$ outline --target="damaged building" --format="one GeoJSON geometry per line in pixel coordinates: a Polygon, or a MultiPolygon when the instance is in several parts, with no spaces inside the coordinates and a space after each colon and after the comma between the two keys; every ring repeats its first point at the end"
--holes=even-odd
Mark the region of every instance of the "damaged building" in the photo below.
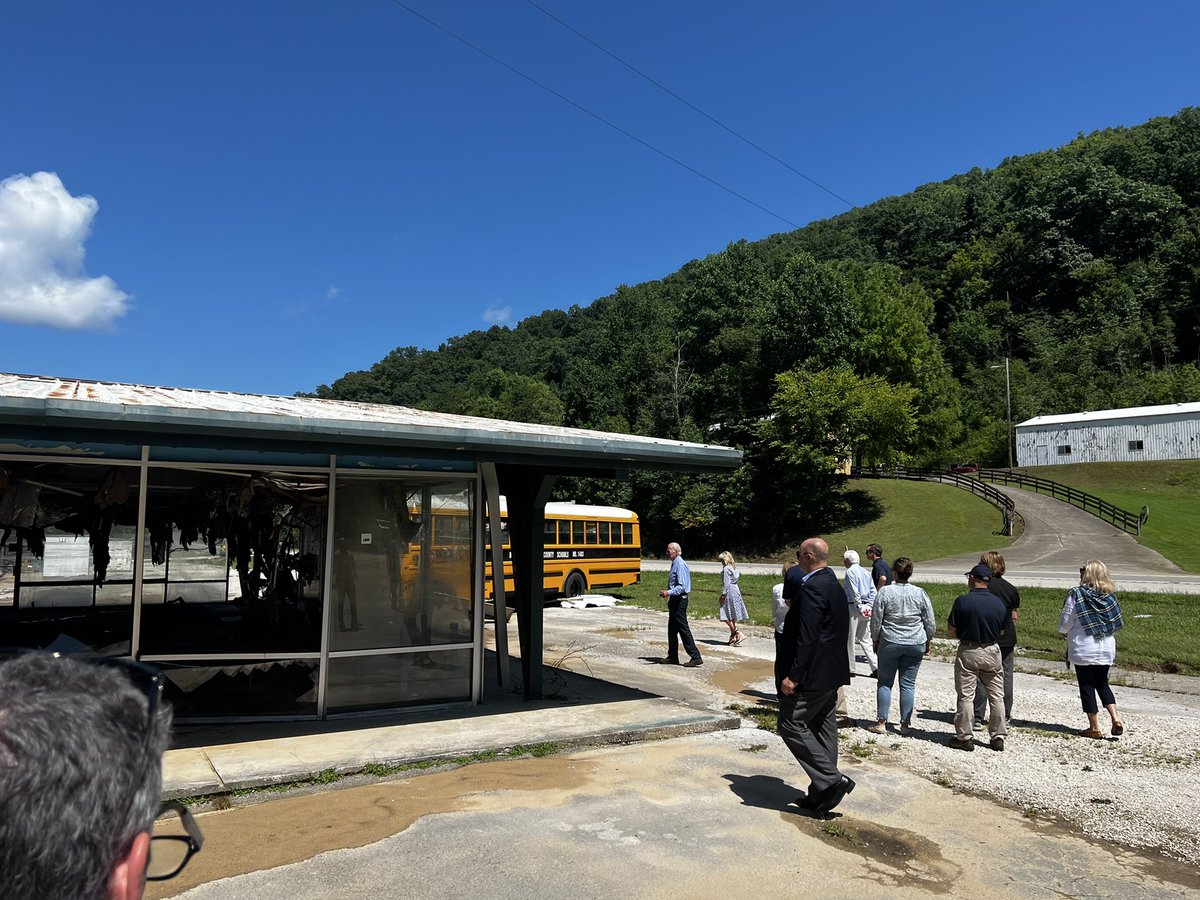
{"type": "MultiPolygon", "coordinates": [[[[0,374],[0,644],[141,659],[163,669],[178,716],[194,720],[322,718],[433,704],[479,703],[483,696],[485,527],[505,494],[515,593],[494,598],[498,608],[515,607],[526,696],[541,693],[542,512],[558,475],[620,477],[632,468],[719,472],[739,465],[741,453],[728,448],[645,437],[449,415],[391,406],[0,374]]],[[[507,663],[507,625],[498,617],[496,654],[507,663]]]]}

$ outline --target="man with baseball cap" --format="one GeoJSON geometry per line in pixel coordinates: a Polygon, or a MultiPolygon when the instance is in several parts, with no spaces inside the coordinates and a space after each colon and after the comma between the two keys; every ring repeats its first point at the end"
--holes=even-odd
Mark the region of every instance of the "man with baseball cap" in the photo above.
{"type": "Polygon", "coordinates": [[[1003,703],[1003,669],[999,638],[1009,613],[1005,603],[988,589],[993,572],[985,565],[978,564],[965,574],[968,579],[969,592],[956,598],[948,618],[948,636],[960,639],[955,661],[955,683],[957,698],[955,721],[956,736],[950,741],[951,748],[974,751],[973,729],[974,697],[977,680],[982,683],[988,695],[990,708],[989,723],[990,749],[1003,751],[1007,732],[1003,703]]]}

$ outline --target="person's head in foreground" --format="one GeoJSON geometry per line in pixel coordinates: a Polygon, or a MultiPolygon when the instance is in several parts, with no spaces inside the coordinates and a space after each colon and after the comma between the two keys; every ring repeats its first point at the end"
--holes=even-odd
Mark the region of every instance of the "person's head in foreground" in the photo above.
{"type": "Polygon", "coordinates": [[[170,804],[184,819],[188,835],[154,838],[152,851],[151,828],[160,809],[162,755],[170,733],[170,712],[161,703],[161,677],[154,669],[134,663],[100,658],[72,659],[41,652],[0,651],[0,895],[27,900],[132,900],[142,897],[145,880],[174,876],[203,842],[198,830],[177,804],[170,804]]]}

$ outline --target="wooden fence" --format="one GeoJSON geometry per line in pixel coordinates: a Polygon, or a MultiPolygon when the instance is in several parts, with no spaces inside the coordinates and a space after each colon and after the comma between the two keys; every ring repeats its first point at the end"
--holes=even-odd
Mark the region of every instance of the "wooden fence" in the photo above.
{"type": "Polygon", "coordinates": [[[925,481],[939,481],[970,491],[1000,509],[1003,517],[1002,529],[995,533],[1011,537],[1016,531],[1017,520],[1021,517],[1016,510],[1014,501],[1006,494],[987,483],[971,476],[952,472],[944,469],[904,467],[885,468],[881,467],[856,468],[851,469],[850,477],[875,478],[886,478],[925,481]]]}
{"type": "Polygon", "coordinates": [[[1006,494],[994,488],[992,484],[1014,485],[1022,489],[1047,494],[1053,498],[1070,504],[1134,535],[1139,535],[1149,515],[1148,507],[1144,506],[1137,515],[1087,492],[1047,479],[1008,470],[983,468],[972,474],[958,473],[945,469],[904,467],[891,468],[872,467],[851,469],[851,477],[888,478],[944,482],[971,491],[999,508],[1004,516],[1003,535],[1012,536],[1017,518],[1014,501],[1006,494]]]}
{"type": "Polygon", "coordinates": [[[1150,513],[1145,505],[1137,515],[1087,492],[1051,480],[1004,469],[983,469],[979,470],[977,477],[983,481],[1007,485],[1015,485],[1023,489],[1045,494],[1075,506],[1131,534],[1139,535],[1150,513]]]}

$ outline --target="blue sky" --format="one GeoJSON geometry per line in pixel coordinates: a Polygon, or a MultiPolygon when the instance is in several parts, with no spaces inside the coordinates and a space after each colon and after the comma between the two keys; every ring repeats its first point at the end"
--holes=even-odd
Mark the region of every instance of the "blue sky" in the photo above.
{"type": "MultiPolygon", "coordinates": [[[[843,211],[844,203],[748,146],[605,55],[525,0],[402,0],[406,6],[751,201],[737,198],[506,69],[390,0],[210,2],[7,0],[0,83],[0,371],[282,394],[306,390],[373,363],[397,346],[435,347],[448,337],[607,296],[619,285],[661,277],[742,237],[753,240],[843,211]]],[[[1200,102],[1198,3],[824,4],[691,0],[537,1],[541,7],[856,206],[1066,141],[1081,132],[1141,122],[1200,102]]]]}

